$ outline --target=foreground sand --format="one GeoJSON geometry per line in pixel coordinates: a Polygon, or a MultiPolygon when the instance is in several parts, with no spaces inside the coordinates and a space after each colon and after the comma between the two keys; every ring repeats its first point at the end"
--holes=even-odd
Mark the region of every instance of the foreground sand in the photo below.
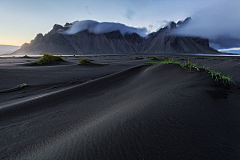
{"type": "MultiPolygon", "coordinates": [[[[193,61],[204,64],[225,74],[232,75],[236,85],[225,86],[220,82],[214,81],[211,76],[204,72],[191,71],[182,69],[175,65],[165,65],[149,66],[144,63],[152,60],[148,59],[134,60],[134,56],[103,56],[99,57],[92,57],[99,66],[77,66],[78,57],[65,58],[66,62],[58,65],[46,66],[31,66],[28,61],[33,61],[29,58],[24,59],[16,58],[0,59],[0,75],[1,79],[0,94],[0,159],[45,159],[99,159],[103,160],[122,159],[204,159],[240,159],[240,153],[240,77],[239,73],[240,68],[238,59],[189,58],[193,61]],[[28,83],[28,87],[19,90],[17,86],[22,83],[28,83]]],[[[187,57],[174,57],[174,59],[188,60],[187,57]]]]}

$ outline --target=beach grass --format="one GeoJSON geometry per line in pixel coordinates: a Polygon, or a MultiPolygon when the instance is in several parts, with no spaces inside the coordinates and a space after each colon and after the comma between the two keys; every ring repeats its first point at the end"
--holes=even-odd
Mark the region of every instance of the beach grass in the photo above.
{"type": "Polygon", "coordinates": [[[136,57],[138,56],[134,57],[134,59],[139,60],[144,58],[141,57],[136,57]]]}
{"type": "Polygon", "coordinates": [[[95,64],[91,62],[92,60],[91,59],[83,58],[79,60],[78,65],[90,65],[95,64]]]}
{"type": "Polygon", "coordinates": [[[28,84],[24,83],[22,84],[20,84],[19,87],[20,89],[28,86],[28,84]]]}
{"type": "Polygon", "coordinates": [[[172,59],[170,60],[166,60],[162,62],[147,62],[147,64],[155,65],[160,64],[176,64],[180,66],[182,68],[187,69],[185,68],[190,68],[190,72],[192,68],[196,69],[197,71],[204,70],[209,74],[211,75],[212,79],[215,79],[215,81],[221,81],[225,84],[233,84],[231,83],[235,84],[235,83],[232,78],[231,76],[226,76],[228,75],[221,74],[221,72],[218,72],[209,68],[209,67],[199,65],[199,64],[191,62],[187,61],[189,62],[180,63],[179,61],[176,61],[172,59]]]}
{"type": "Polygon", "coordinates": [[[20,58],[32,58],[28,56],[29,55],[25,55],[22,57],[20,58]]]}
{"type": "Polygon", "coordinates": [[[168,59],[168,58],[164,56],[160,58],[164,60],[167,59],[168,59]]]}
{"type": "Polygon", "coordinates": [[[42,54],[44,55],[36,60],[38,65],[42,65],[57,61],[65,61],[59,56],[54,56],[50,54],[42,54]]]}

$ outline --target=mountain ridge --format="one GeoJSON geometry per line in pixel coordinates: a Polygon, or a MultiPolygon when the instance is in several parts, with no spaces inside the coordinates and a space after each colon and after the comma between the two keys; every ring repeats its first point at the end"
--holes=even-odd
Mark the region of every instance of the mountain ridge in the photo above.
{"type": "Polygon", "coordinates": [[[67,23],[63,26],[56,24],[53,27],[53,29],[44,35],[40,33],[28,44],[25,43],[15,54],[40,54],[45,52],[49,52],[59,54],[82,54],[87,53],[100,54],[104,54],[137,53],[216,53],[219,52],[209,47],[209,40],[197,37],[191,37],[177,36],[172,34],[172,31],[178,27],[183,25],[187,25],[189,18],[185,19],[187,20],[176,22],[171,22],[165,27],[160,29],[156,32],[150,34],[146,37],[142,37],[136,33],[126,33],[123,35],[120,30],[113,31],[105,33],[95,34],[86,29],[71,35],[63,33],[72,27],[73,23],[67,23]]]}

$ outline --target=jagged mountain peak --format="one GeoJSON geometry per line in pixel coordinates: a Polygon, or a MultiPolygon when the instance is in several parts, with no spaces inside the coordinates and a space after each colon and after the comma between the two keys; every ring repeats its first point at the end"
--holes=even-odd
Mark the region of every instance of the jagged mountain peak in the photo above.
{"type": "Polygon", "coordinates": [[[141,29],[129,28],[125,26],[114,23],[106,24],[104,23],[100,24],[94,21],[85,21],[86,23],[66,23],[64,26],[56,24],[54,25],[52,30],[46,35],[38,34],[33,41],[32,39],[31,44],[22,46],[20,50],[15,53],[24,54],[40,54],[47,51],[59,54],[94,53],[112,54],[121,53],[190,53],[212,53],[217,51],[209,47],[209,40],[196,37],[182,37],[171,34],[173,30],[183,25],[187,25],[191,18],[188,18],[183,21],[176,22],[171,22],[165,27],[160,29],[156,32],[150,34],[146,37],[141,36],[140,34],[141,29]],[[78,26],[83,27],[79,30],[78,28],[73,32],[68,32],[69,34],[63,33],[70,30],[74,24],[76,28],[78,26]],[[97,32],[98,27],[109,27],[110,24],[110,28],[105,28],[101,29],[97,32]],[[118,27],[115,29],[111,28],[114,26],[118,27]],[[88,27],[89,22],[92,24],[88,27]]]}

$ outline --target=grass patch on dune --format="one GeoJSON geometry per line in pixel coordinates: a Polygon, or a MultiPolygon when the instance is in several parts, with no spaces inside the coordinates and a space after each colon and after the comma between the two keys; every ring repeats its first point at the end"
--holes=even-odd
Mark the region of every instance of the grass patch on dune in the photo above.
{"type": "Polygon", "coordinates": [[[164,56],[162,57],[160,58],[164,60],[168,59],[168,58],[164,56]]]}
{"type": "Polygon", "coordinates": [[[83,58],[79,60],[78,65],[92,65],[95,64],[91,62],[92,60],[91,59],[83,58]]]}
{"type": "Polygon", "coordinates": [[[21,89],[28,86],[28,84],[24,83],[22,84],[20,84],[19,87],[21,89]]]}
{"type": "Polygon", "coordinates": [[[50,54],[42,54],[44,55],[36,60],[38,65],[42,65],[57,61],[65,61],[59,56],[54,56],[50,54]]]}
{"type": "Polygon", "coordinates": [[[134,59],[139,60],[144,58],[141,57],[136,57],[138,56],[134,57],[134,59]]]}
{"type": "Polygon", "coordinates": [[[197,71],[204,70],[211,75],[212,78],[216,80],[214,81],[221,81],[225,84],[229,84],[229,85],[233,83],[235,84],[235,83],[231,77],[223,74],[220,73],[222,72],[218,72],[214,70],[212,70],[208,67],[199,65],[199,64],[191,62],[187,61],[189,62],[180,63],[179,61],[176,61],[172,59],[173,60],[166,60],[162,62],[147,62],[147,63],[152,65],[163,64],[176,64],[180,66],[180,67],[185,69],[189,67],[191,72],[192,68],[196,69],[197,71]]]}
{"type": "Polygon", "coordinates": [[[28,56],[29,55],[25,55],[22,57],[20,58],[32,58],[28,56]]]}

